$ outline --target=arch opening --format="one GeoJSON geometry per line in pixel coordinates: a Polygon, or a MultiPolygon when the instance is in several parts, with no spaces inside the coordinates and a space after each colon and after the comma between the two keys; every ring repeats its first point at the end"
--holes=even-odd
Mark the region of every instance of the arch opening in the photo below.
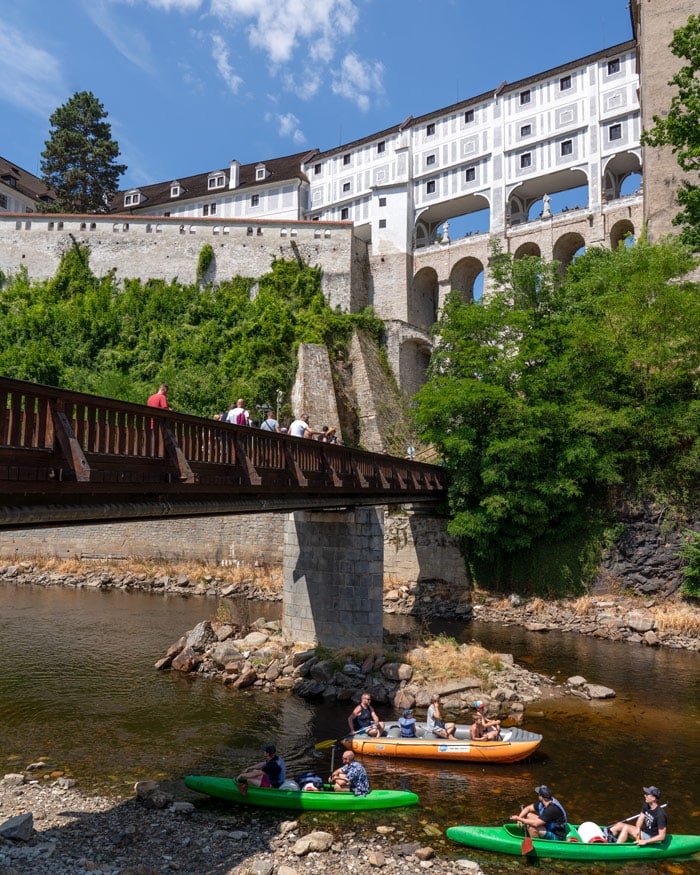
{"type": "Polygon", "coordinates": [[[415,227],[415,247],[420,248],[437,243],[444,243],[481,233],[489,233],[491,220],[489,200],[481,195],[467,195],[448,200],[432,205],[420,214],[415,227]]]}
{"type": "Polygon", "coordinates": [[[465,301],[475,301],[480,300],[483,294],[484,266],[480,260],[471,256],[462,259],[455,264],[450,274],[450,289],[459,291],[465,301]]]}
{"type": "Polygon", "coordinates": [[[431,267],[424,267],[416,273],[413,279],[412,287],[408,302],[407,318],[409,323],[427,332],[437,320],[439,286],[437,272],[431,267]]]}

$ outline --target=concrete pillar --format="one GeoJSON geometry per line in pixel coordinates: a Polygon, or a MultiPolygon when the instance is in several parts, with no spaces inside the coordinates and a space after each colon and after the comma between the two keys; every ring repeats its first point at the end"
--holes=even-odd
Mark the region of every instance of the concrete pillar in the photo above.
{"type": "Polygon", "coordinates": [[[289,515],[285,527],[284,554],[283,626],[285,633],[299,642],[322,645],[336,649],[362,644],[381,644],[383,635],[383,553],[384,515],[382,507],[367,507],[354,510],[322,512],[299,511],[289,515]]]}

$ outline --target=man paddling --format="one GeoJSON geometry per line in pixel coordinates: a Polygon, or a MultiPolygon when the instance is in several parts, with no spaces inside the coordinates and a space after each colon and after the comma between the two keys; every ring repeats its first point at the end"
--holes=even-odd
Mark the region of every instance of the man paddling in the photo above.
{"type": "Polygon", "coordinates": [[[667,831],[667,820],[665,811],[659,804],[661,793],[657,786],[643,787],[644,801],[640,815],[633,824],[622,822],[618,822],[606,832],[609,841],[623,843],[631,836],[635,839],[637,845],[642,846],[663,841],[666,837],[667,831]]]}

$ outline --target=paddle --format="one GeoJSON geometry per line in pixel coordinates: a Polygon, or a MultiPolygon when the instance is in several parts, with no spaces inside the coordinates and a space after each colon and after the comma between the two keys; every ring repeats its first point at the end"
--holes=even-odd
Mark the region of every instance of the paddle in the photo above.
{"type": "MultiPolygon", "coordinates": [[[[530,853],[534,850],[532,839],[528,833],[526,823],[521,824],[524,834],[525,832],[526,836],[521,844],[521,855],[526,855],[530,853]]],[[[521,804],[521,814],[524,808],[521,804]]]]}
{"type": "MultiPolygon", "coordinates": [[[[326,750],[332,748],[336,744],[343,741],[343,740],[352,736],[346,735],[342,737],[337,739],[327,739],[320,742],[314,745],[315,750],[326,750]]],[[[366,733],[367,729],[363,727],[363,729],[358,730],[353,734],[357,735],[366,733]]]]}
{"type": "MultiPolygon", "coordinates": [[[[624,819],[609,825],[606,829],[609,829],[617,823],[619,822],[624,823],[630,822],[637,819],[640,816],[641,812],[624,819]]],[[[668,807],[668,803],[665,803],[657,807],[664,808],[668,807]]]]}

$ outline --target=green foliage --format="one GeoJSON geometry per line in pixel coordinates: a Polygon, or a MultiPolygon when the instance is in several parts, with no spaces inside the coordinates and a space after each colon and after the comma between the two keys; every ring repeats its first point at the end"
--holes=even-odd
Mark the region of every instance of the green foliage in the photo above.
{"type": "Polygon", "coordinates": [[[236,277],[216,287],[155,280],[128,280],[119,288],[111,275],[99,279],[90,272],[88,248],[74,244],[66,251],[55,276],[48,281],[31,283],[23,270],[0,288],[0,370],[4,375],[141,403],[163,382],[170,387],[169,399],[177,410],[207,416],[226,410],[231,401],[243,396],[250,403],[273,404],[278,388],[289,396],[296,371],[296,352],[300,342],[326,343],[331,349],[344,349],[356,324],[378,337],[382,323],[368,311],[352,316],[332,310],[322,296],[320,271],[295,262],[275,261],[269,273],[256,282],[250,278],[236,277]]]}
{"type": "Polygon", "coordinates": [[[104,120],[107,116],[103,106],[91,92],[77,92],[50,116],[51,131],[42,154],[41,170],[43,180],[56,194],[55,211],[76,213],[102,213],[107,211],[110,202],[117,190],[119,178],[127,169],[126,165],[116,164],[119,154],[119,146],[111,137],[111,126],[104,120]]]}
{"type": "Polygon", "coordinates": [[[213,264],[215,256],[213,247],[208,242],[202,246],[199,254],[196,274],[198,282],[202,282],[213,264]]]}
{"type": "Polygon", "coordinates": [[[685,560],[682,570],[682,574],[683,580],[680,591],[682,595],[700,600],[700,534],[689,530],[686,534],[685,540],[678,551],[680,556],[685,560]]]}
{"type": "Polygon", "coordinates": [[[577,591],[588,572],[612,498],[631,483],[676,494],[696,488],[700,471],[700,359],[697,338],[700,328],[700,286],[680,280],[695,263],[678,239],[654,247],[643,243],[613,252],[600,248],[591,249],[573,263],[565,280],[558,278],[557,268],[532,257],[515,262],[496,247],[492,253],[497,292],[483,304],[466,303],[460,293],[449,294],[437,332],[439,337],[426,386],[418,393],[417,424],[424,438],[438,447],[450,472],[450,533],[463,539],[469,559],[479,575],[488,572],[491,583],[538,591],[577,591]]]}
{"type": "MultiPolygon", "coordinates": [[[[670,145],[682,170],[691,173],[700,173],[700,14],[689,18],[687,24],[675,31],[670,47],[676,57],[687,61],[668,83],[675,88],[668,113],[664,117],[654,116],[654,128],[642,133],[642,142],[647,145],[656,146],[670,145]]],[[[684,208],[674,219],[674,224],[683,226],[682,237],[696,252],[700,250],[700,185],[683,180],[677,196],[678,202],[684,208]]]]}

